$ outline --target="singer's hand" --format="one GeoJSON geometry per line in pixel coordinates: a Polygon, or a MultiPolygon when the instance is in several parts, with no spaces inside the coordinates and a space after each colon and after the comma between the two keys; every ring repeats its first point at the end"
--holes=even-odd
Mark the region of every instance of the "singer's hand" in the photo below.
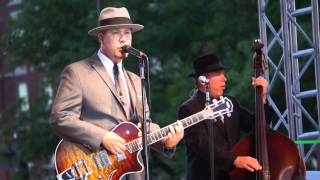
{"type": "Polygon", "coordinates": [[[125,140],[116,134],[110,131],[111,132],[107,132],[103,138],[102,143],[103,147],[110,151],[111,153],[115,154],[119,153],[123,153],[126,150],[125,145],[125,140]]]}
{"type": "Polygon", "coordinates": [[[163,141],[164,142],[164,146],[167,148],[174,148],[180,141],[183,138],[184,134],[184,129],[181,122],[179,121],[177,121],[177,126],[174,126],[174,128],[171,126],[169,126],[170,131],[167,136],[163,141]]]}

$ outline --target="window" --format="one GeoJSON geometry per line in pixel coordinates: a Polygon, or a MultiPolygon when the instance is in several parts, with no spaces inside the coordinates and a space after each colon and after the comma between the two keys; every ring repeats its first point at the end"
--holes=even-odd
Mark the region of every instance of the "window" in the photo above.
{"type": "Polygon", "coordinates": [[[19,76],[26,75],[28,71],[27,72],[27,67],[23,66],[18,66],[20,67],[16,67],[14,71],[15,76],[19,76]]]}
{"type": "Polygon", "coordinates": [[[12,6],[21,4],[22,2],[22,0],[11,0],[8,2],[8,6],[12,6]]]}
{"type": "Polygon", "coordinates": [[[21,10],[17,10],[10,12],[10,16],[12,20],[17,20],[18,17],[21,12],[21,10]]]}
{"type": "Polygon", "coordinates": [[[30,107],[29,106],[28,90],[27,83],[23,82],[18,84],[18,94],[19,98],[22,102],[21,101],[21,105],[20,107],[22,112],[28,111],[30,107]]]}

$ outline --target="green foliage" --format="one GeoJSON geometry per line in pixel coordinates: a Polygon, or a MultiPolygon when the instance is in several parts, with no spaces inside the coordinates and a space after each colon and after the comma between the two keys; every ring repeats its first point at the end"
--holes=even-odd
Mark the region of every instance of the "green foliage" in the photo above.
{"type": "MultiPolygon", "coordinates": [[[[107,6],[126,6],[134,22],[144,24],[146,29],[133,34],[133,46],[144,50],[149,56],[150,60],[152,107],[152,118],[162,126],[173,123],[176,119],[176,110],[183,101],[187,99],[194,85],[192,79],[186,76],[192,71],[192,59],[205,49],[215,52],[229,68],[228,72],[228,90],[230,94],[238,96],[241,102],[248,104],[252,95],[252,91],[242,91],[250,88],[250,77],[252,77],[250,44],[258,35],[257,2],[253,0],[244,1],[206,0],[193,1],[189,0],[161,1],[154,0],[137,0],[133,1],[113,1],[107,6]]],[[[58,76],[65,65],[95,53],[98,47],[96,39],[87,35],[87,31],[97,24],[97,15],[95,1],[63,0],[34,0],[32,1],[23,1],[21,13],[17,21],[13,21],[11,27],[17,31],[16,41],[8,53],[8,58],[11,66],[27,65],[34,66],[40,71],[54,84],[59,80],[58,76]]],[[[42,100],[35,103],[29,112],[18,115],[17,122],[13,127],[17,129],[19,135],[15,142],[17,149],[17,155],[25,161],[33,161],[39,158],[47,160],[52,155],[56,140],[49,128],[49,112],[42,100]]],[[[184,146],[182,142],[178,147],[177,153],[173,160],[166,160],[154,154],[152,161],[152,177],[156,179],[180,179],[184,177],[185,161],[184,146]],[[161,178],[158,174],[168,175],[161,178]]],[[[137,61],[131,57],[125,63],[130,70],[137,72],[137,61]]]]}
{"type": "Polygon", "coordinates": [[[29,111],[25,112],[21,112],[16,119],[16,125],[14,128],[17,136],[14,142],[18,151],[17,152],[19,159],[26,162],[44,159],[45,160],[50,160],[53,153],[56,145],[58,141],[56,136],[55,136],[50,128],[49,121],[50,108],[47,103],[48,103],[48,98],[44,97],[40,97],[38,101],[32,103],[29,111]]]}
{"type": "Polygon", "coordinates": [[[21,12],[18,21],[12,21],[12,29],[17,32],[16,40],[8,53],[11,66],[28,65],[36,67],[38,71],[45,72],[48,78],[59,73],[64,66],[71,63],[76,60],[92,54],[97,47],[95,38],[93,38],[87,35],[87,30],[96,25],[96,16],[97,14],[95,4],[84,0],[81,4],[76,0],[70,0],[66,1],[62,0],[50,0],[46,1],[38,0],[32,1],[23,1],[21,8],[21,12]]]}
{"type": "MultiPolygon", "coordinates": [[[[28,170],[27,164],[30,163],[38,165],[38,161],[43,161],[46,163],[50,162],[56,146],[58,142],[58,138],[54,134],[51,129],[49,123],[50,106],[48,104],[49,97],[44,95],[45,96],[38,97],[37,100],[31,103],[29,111],[21,112],[18,111],[18,104],[23,103],[23,101],[13,106],[5,112],[2,121],[2,123],[5,128],[0,135],[1,138],[4,139],[8,148],[5,152],[10,154],[12,158],[7,160],[12,163],[14,167],[16,167],[17,172],[15,175],[14,179],[21,179],[21,177],[26,178],[32,171],[28,170]]],[[[48,174],[44,174],[39,177],[45,177],[48,174]]]]}

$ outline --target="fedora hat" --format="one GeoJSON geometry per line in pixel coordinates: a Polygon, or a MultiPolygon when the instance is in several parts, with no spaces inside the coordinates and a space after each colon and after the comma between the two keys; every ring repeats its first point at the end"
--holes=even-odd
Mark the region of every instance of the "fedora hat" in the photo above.
{"type": "Polygon", "coordinates": [[[144,28],[144,26],[139,24],[133,24],[130,18],[130,16],[126,8],[124,7],[118,8],[112,7],[108,7],[101,10],[98,21],[99,21],[99,26],[92,29],[88,31],[89,36],[90,35],[95,36],[100,32],[108,29],[121,28],[127,28],[131,29],[132,33],[140,30],[144,28]]]}
{"type": "Polygon", "coordinates": [[[217,56],[211,53],[209,53],[207,54],[201,55],[194,59],[193,64],[193,71],[190,75],[189,73],[189,77],[197,77],[206,73],[221,70],[223,70],[227,68],[222,64],[217,56]]]}

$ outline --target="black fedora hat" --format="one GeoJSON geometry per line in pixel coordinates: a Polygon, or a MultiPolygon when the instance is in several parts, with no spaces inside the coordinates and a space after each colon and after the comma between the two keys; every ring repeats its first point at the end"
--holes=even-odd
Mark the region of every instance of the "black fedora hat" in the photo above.
{"type": "Polygon", "coordinates": [[[218,71],[219,70],[223,70],[227,68],[222,64],[217,56],[211,53],[209,53],[207,54],[201,55],[194,59],[193,64],[193,71],[190,75],[189,73],[189,77],[197,77],[203,74],[210,72],[218,71]]]}

